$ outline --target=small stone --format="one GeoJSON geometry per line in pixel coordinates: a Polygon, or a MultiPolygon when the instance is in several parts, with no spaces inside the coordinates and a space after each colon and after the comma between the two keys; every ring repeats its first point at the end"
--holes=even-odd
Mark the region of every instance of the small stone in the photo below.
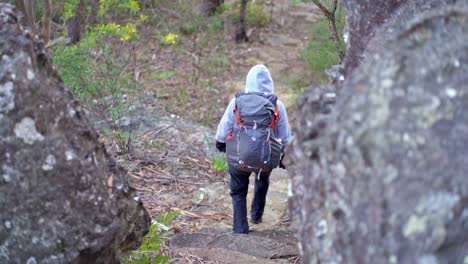
{"type": "Polygon", "coordinates": [[[76,110],[71,107],[68,108],[68,113],[70,117],[74,117],[76,113],[76,110]]]}
{"type": "Polygon", "coordinates": [[[397,256],[393,255],[392,254],[389,258],[389,263],[392,264],[397,264],[398,262],[397,256]]]}
{"type": "Polygon", "coordinates": [[[7,221],[3,224],[5,224],[6,229],[11,229],[12,227],[12,223],[9,221],[7,221]]]}
{"type": "Polygon", "coordinates": [[[104,228],[100,225],[99,224],[95,226],[94,230],[95,232],[100,234],[101,233],[104,231],[104,228]]]}
{"type": "Polygon", "coordinates": [[[468,264],[468,255],[466,256],[465,256],[463,264],[468,264]]]}
{"type": "Polygon", "coordinates": [[[65,152],[66,160],[69,161],[75,159],[77,157],[73,150],[68,150],[66,151],[65,152]]]}
{"type": "Polygon", "coordinates": [[[26,264],[37,264],[37,262],[35,258],[36,257],[31,257],[27,260],[26,264]]]}
{"type": "Polygon", "coordinates": [[[404,226],[402,231],[403,231],[403,236],[408,237],[417,235],[426,231],[427,224],[427,220],[426,217],[420,217],[412,214],[404,226]]]}
{"type": "Polygon", "coordinates": [[[393,81],[390,79],[385,79],[381,82],[383,83],[381,84],[383,88],[389,88],[393,86],[393,81]]]}
{"type": "Polygon", "coordinates": [[[44,164],[42,165],[42,169],[46,171],[49,171],[53,169],[56,163],[56,160],[54,156],[49,154],[46,159],[44,164]]]}
{"type": "Polygon", "coordinates": [[[33,80],[35,78],[35,74],[34,73],[31,69],[27,69],[27,79],[29,80],[33,80]]]}
{"type": "Polygon", "coordinates": [[[457,96],[457,90],[456,90],[452,88],[447,88],[445,91],[446,95],[450,98],[453,98],[457,96]]]}
{"type": "Polygon", "coordinates": [[[11,176],[8,174],[3,174],[3,179],[5,183],[7,183],[11,182],[11,176]]]}
{"type": "Polygon", "coordinates": [[[323,219],[319,221],[316,227],[316,237],[320,238],[326,235],[328,231],[327,223],[326,220],[323,219]]]}

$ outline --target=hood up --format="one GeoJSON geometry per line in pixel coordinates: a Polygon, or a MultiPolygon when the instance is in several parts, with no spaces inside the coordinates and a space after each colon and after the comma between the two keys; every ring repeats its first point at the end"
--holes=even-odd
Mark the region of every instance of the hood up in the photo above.
{"type": "Polygon", "coordinates": [[[246,78],[246,83],[245,92],[258,92],[263,93],[274,94],[274,85],[269,71],[266,66],[262,65],[256,65],[251,68],[246,78]]]}

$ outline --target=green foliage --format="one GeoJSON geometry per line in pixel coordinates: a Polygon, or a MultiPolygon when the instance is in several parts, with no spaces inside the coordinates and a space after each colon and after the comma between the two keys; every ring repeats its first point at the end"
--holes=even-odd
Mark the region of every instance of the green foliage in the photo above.
{"type": "Polygon", "coordinates": [[[233,9],[232,4],[226,3],[221,3],[223,4],[219,5],[215,13],[215,15],[221,15],[230,11],[233,9]]]}
{"type": "MultiPolygon", "coordinates": [[[[327,82],[327,77],[324,71],[328,69],[333,65],[338,63],[340,59],[337,52],[337,48],[335,43],[331,37],[328,21],[324,16],[319,23],[314,24],[312,28],[310,40],[305,50],[302,51],[300,55],[310,70],[315,73],[321,82],[327,82]]],[[[345,14],[341,7],[338,11],[336,19],[338,34],[342,33],[345,22],[345,14]]],[[[341,43],[341,49],[345,51],[344,43],[341,43]]]]}
{"type": "Polygon", "coordinates": [[[214,169],[217,171],[223,171],[227,169],[228,168],[227,159],[225,154],[222,154],[218,156],[213,156],[212,158],[214,169]]]}
{"type": "Polygon", "coordinates": [[[63,15],[63,16],[66,21],[73,17],[74,16],[79,5],[80,0],[66,0],[65,2],[64,0],[63,15]]]}
{"type": "Polygon", "coordinates": [[[100,0],[99,14],[102,16],[110,9],[115,9],[121,12],[126,11],[130,12],[130,14],[134,15],[140,10],[140,6],[139,1],[135,0],[100,0]]]}
{"type": "Polygon", "coordinates": [[[224,26],[223,17],[218,15],[215,15],[210,17],[209,27],[209,31],[210,33],[214,33],[221,34],[222,30],[223,32],[224,26]]]}
{"type": "Polygon", "coordinates": [[[185,15],[180,22],[180,32],[185,35],[191,35],[200,31],[203,26],[203,19],[202,17],[191,12],[187,12],[189,13],[185,15]]]}
{"type": "MultiPolygon", "coordinates": [[[[271,16],[266,7],[265,3],[262,1],[248,1],[246,8],[246,21],[248,26],[261,28],[267,24],[265,23],[270,22],[271,16]]],[[[236,19],[238,19],[240,12],[241,7],[240,3],[234,4],[226,3],[222,3],[217,9],[214,16],[221,17],[227,14],[234,12],[236,19]]]]}
{"type": "Polygon", "coordinates": [[[218,75],[222,73],[227,67],[229,65],[229,61],[227,57],[223,51],[225,50],[221,49],[219,51],[213,52],[212,56],[208,57],[203,67],[206,72],[211,75],[218,75]]]}
{"type": "MultiPolygon", "coordinates": [[[[227,169],[228,167],[226,155],[225,153],[218,153],[218,151],[213,149],[211,157],[214,169],[217,171],[223,171],[227,169]]],[[[207,133],[204,134],[206,144],[208,145],[211,150],[213,148],[211,142],[207,133]]]]}
{"type": "Polygon", "coordinates": [[[173,45],[177,44],[177,41],[179,37],[178,35],[171,32],[164,36],[160,36],[160,41],[161,45],[165,46],[169,45],[173,45]]]}
{"type": "Polygon", "coordinates": [[[79,98],[95,113],[100,113],[101,118],[108,121],[111,133],[107,133],[114,138],[121,150],[126,150],[129,137],[130,136],[120,130],[120,123],[122,118],[125,113],[126,106],[124,94],[133,91],[136,85],[126,67],[130,57],[118,56],[113,48],[106,43],[107,38],[118,38],[121,42],[121,47],[128,46],[128,41],[137,37],[135,25],[128,24],[123,27],[113,23],[96,26],[89,31],[82,40],[73,46],[57,45],[54,51],[54,63],[64,82],[73,94],[79,98]]]}
{"type": "Polygon", "coordinates": [[[137,39],[138,36],[136,26],[134,23],[128,23],[124,26],[122,28],[119,24],[113,23],[109,23],[107,24],[101,24],[96,26],[94,30],[96,33],[101,34],[105,36],[113,36],[117,37],[122,41],[127,41],[133,39],[137,39]]]}
{"type": "Polygon", "coordinates": [[[303,76],[295,75],[291,75],[293,76],[288,76],[284,78],[283,82],[290,88],[294,94],[302,94],[307,87],[309,87],[310,83],[309,84],[308,78],[306,78],[303,76]]]}
{"type": "Polygon", "coordinates": [[[124,264],[146,264],[165,263],[169,263],[169,257],[163,254],[162,250],[162,246],[170,234],[169,235],[170,230],[169,226],[172,221],[181,213],[178,209],[173,211],[160,213],[150,227],[148,234],[143,237],[141,246],[135,251],[126,259],[122,260],[124,264]]]}
{"type": "Polygon", "coordinates": [[[261,2],[256,1],[252,1],[247,4],[246,15],[246,21],[249,26],[258,27],[263,27],[269,20],[270,22],[270,15],[266,10],[265,4],[261,2]]]}
{"type": "Polygon", "coordinates": [[[157,80],[163,80],[161,81],[167,80],[175,76],[176,76],[177,73],[174,71],[162,71],[154,74],[154,78],[157,80]]]}

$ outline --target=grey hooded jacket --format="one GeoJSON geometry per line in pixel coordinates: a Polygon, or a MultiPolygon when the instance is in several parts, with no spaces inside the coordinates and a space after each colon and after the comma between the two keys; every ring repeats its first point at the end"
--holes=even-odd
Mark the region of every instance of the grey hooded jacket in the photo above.
{"type": "MultiPolygon", "coordinates": [[[[269,71],[265,65],[257,65],[252,67],[247,75],[245,90],[247,92],[257,92],[274,94],[274,85],[269,71]]],[[[225,142],[226,136],[232,133],[236,121],[234,116],[235,99],[232,99],[227,108],[218,126],[218,127],[215,139],[219,142],[225,142]]],[[[280,113],[280,120],[276,123],[277,137],[281,139],[283,144],[285,145],[290,141],[291,133],[289,125],[287,113],[283,103],[278,98],[277,103],[278,109],[280,113]]]]}

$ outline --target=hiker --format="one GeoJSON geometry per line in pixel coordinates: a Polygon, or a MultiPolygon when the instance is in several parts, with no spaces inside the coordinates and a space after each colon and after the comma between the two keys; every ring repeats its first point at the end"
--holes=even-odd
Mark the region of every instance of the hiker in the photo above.
{"type": "Polygon", "coordinates": [[[249,177],[253,172],[255,176],[254,196],[251,207],[251,214],[250,223],[255,224],[261,223],[264,210],[269,183],[269,177],[273,168],[278,167],[285,169],[282,160],[284,146],[289,142],[291,135],[286,110],[282,102],[278,100],[274,94],[274,85],[269,70],[263,65],[256,65],[250,69],[246,79],[245,93],[237,93],[235,98],[230,102],[218,126],[216,137],[216,148],[221,152],[227,152],[227,157],[230,176],[230,193],[233,205],[233,233],[248,234],[249,230],[247,219],[247,208],[246,199],[248,191],[249,177]]]}

